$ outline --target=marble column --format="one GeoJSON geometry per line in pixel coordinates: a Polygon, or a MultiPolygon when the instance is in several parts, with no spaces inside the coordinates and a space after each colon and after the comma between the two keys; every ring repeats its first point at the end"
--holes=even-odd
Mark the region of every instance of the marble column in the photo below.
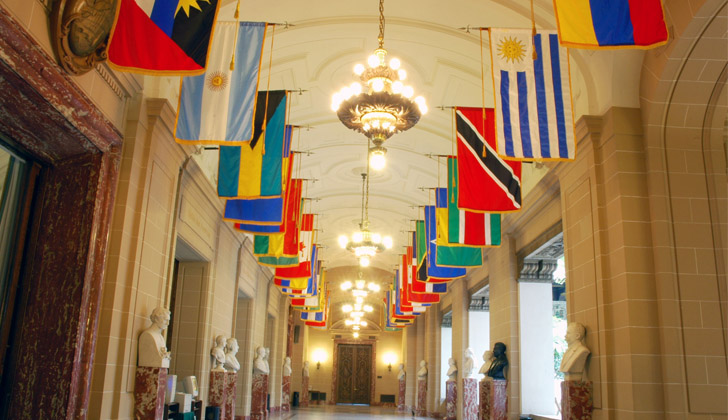
{"type": "Polygon", "coordinates": [[[406,379],[400,379],[399,382],[399,388],[397,406],[397,412],[405,412],[406,410],[406,404],[405,400],[406,396],[406,379]]]}
{"type": "Polygon", "coordinates": [[[417,398],[416,415],[422,417],[427,416],[426,402],[427,392],[427,379],[418,379],[417,384],[417,398]]]}
{"type": "Polygon", "coordinates": [[[478,403],[478,383],[476,379],[472,378],[463,378],[461,390],[463,401],[463,420],[478,420],[478,414],[479,410],[478,403]]]}
{"type": "Polygon", "coordinates": [[[561,401],[562,420],[591,420],[593,409],[593,391],[592,382],[572,381],[563,381],[561,384],[561,390],[562,394],[561,401]]]}
{"type": "Polygon", "coordinates": [[[227,398],[226,376],[226,372],[222,371],[210,371],[210,381],[207,406],[219,407],[220,411],[220,419],[226,419],[226,413],[225,406],[227,398]]]}
{"type": "Polygon", "coordinates": [[[302,379],[302,388],[300,402],[300,407],[308,407],[309,405],[309,380],[310,378],[306,376],[305,375],[302,379]]]}
{"type": "Polygon", "coordinates": [[[282,394],[281,407],[281,411],[284,412],[290,411],[290,403],[291,381],[291,376],[283,376],[282,383],[282,394]]]}
{"type": "Polygon", "coordinates": [[[482,380],[480,383],[480,420],[508,420],[507,390],[507,380],[482,380]]]}
{"type": "Polygon", "coordinates": [[[264,420],[268,417],[267,405],[268,375],[264,374],[257,373],[253,374],[252,385],[251,413],[250,420],[264,420]]]}
{"type": "Polygon", "coordinates": [[[144,367],[137,367],[136,372],[134,393],[135,407],[135,418],[143,420],[155,420],[163,417],[166,389],[167,376],[168,368],[144,367]]]}
{"type": "Polygon", "coordinates": [[[225,416],[220,418],[223,420],[234,420],[235,414],[235,406],[237,387],[237,372],[225,372],[225,385],[226,391],[224,408],[225,412],[225,416]]]}
{"type": "Polygon", "coordinates": [[[457,385],[456,381],[452,380],[448,380],[446,383],[446,415],[445,420],[456,420],[457,416],[457,385]]]}

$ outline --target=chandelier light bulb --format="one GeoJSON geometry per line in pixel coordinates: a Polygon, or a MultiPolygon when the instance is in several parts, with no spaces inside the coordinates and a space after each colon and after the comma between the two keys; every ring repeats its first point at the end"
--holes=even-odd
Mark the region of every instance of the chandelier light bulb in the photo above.
{"type": "Polygon", "coordinates": [[[354,290],[353,289],[352,294],[354,297],[367,297],[368,294],[369,293],[363,290],[354,290]]]}
{"type": "Polygon", "coordinates": [[[344,235],[340,235],[338,238],[338,242],[340,246],[340,247],[345,249],[348,243],[348,238],[344,235]]]}
{"type": "Polygon", "coordinates": [[[398,81],[393,82],[391,87],[394,94],[401,94],[402,90],[404,86],[402,82],[398,80],[398,81]]]}
{"type": "Polygon", "coordinates": [[[342,311],[346,313],[351,312],[353,310],[352,305],[348,304],[346,304],[342,306],[342,311]]]}
{"type": "Polygon", "coordinates": [[[364,315],[364,312],[360,311],[356,312],[351,312],[351,316],[353,316],[355,321],[356,322],[358,323],[364,315]]]}
{"type": "Polygon", "coordinates": [[[359,260],[360,266],[363,267],[368,267],[370,264],[370,258],[366,256],[362,256],[359,260]]]}
{"type": "Polygon", "coordinates": [[[362,88],[361,84],[357,82],[353,82],[350,86],[351,91],[353,96],[357,96],[362,93],[362,88]]]}
{"type": "Polygon", "coordinates": [[[358,338],[359,337],[359,333],[358,332],[354,332],[353,335],[354,338],[358,338]]]}
{"type": "Polygon", "coordinates": [[[365,66],[359,63],[355,65],[353,70],[355,74],[355,75],[360,76],[365,70],[365,66]]]}
{"type": "Polygon", "coordinates": [[[363,310],[362,309],[362,305],[358,303],[354,305],[354,310],[359,311],[363,310]]]}
{"type": "Polygon", "coordinates": [[[380,65],[380,62],[379,57],[378,57],[374,54],[373,54],[369,56],[367,62],[371,68],[372,68],[376,67],[380,65]]]}
{"type": "Polygon", "coordinates": [[[367,327],[368,323],[365,321],[361,321],[361,324],[360,322],[361,327],[367,327]]]}
{"type": "Polygon", "coordinates": [[[423,104],[422,104],[418,106],[422,115],[426,114],[428,112],[428,108],[427,105],[423,104]]]}
{"type": "Polygon", "coordinates": [[[356,325],[351,328],[355,331],[359,331],[360,329],[361,328],[357,325],[356,325]]]}
{"type": "Polygon", "coordinates": [[[365,285],[366,284],[364,280],[357,280],[355,283],[357,289],[362,290],[360,289],[364,289],[365,285]]]}
{"type": "Polygon", "coordinates": [[[399,80],[403,81],[406,80],[407,76],[407,72],[403,69],[399,69],[397,72],[397,73],[399,80]]]}
{"type": "Polygon", "coordinates": [[[353,96],[353,93],[351,89],[347,86],[346,86],[341,89],[342,97],[345,99],[343,100],[347,100],[353,96]]]}
{"type": "Polygon", "coordinates": [[[392,58],[390,61],[389,65],[391,69],[396,70],[397,70],[400,68],[401,64],[400,60],[396,58],[392,58]]]}
{"type": "Polygon", "coordinates": [[[379,233],[375,233],[373,234],[372,235],[372,241],[376,244],[377,244],[381,243],[382,239],[381,235],[379,233]]]}
{"type": "Polygon", "coordinates": [[[357,304],[362,304],[363,302],[363,298],[359,297],[357,297],[355,301],[356,301],[357,304]]]}
{"type": "Polygon", "coordinates": [[[402,91],[402,95],[407,98],[411,98],[414,94],[414,89],[410,86],[405,86],[402,91]]]}
{"type": "Polygon", "coordinates": [[[371,312],[373,311],[373,307],[370,305],[364,305],[364,307],[363,307],[365,312],[371,312]]]}
{"type": "Polygon", "coordinates": [[[358,243],[362,242],[363,238],[363,233],[361,232],[355,232],[352,236],[353,242],[358,243]]]}
{"type": "Polygon", "coordinates": [[[346,281],[340,285],[341,289],[345,291],[350,289],[352,288],[352,284],[351,281],[346,281]]]}
{"type": "Polygon", "coordinates": [[[373,80],[372,79],[371,86],[373,91],[376,92],[380,92],[384,90],[385,85],[383,80],[378,78],[373,80]]]}
{"type": "Polygon", "coordinates": [[[383,238],[383,244],[387,249],[391,249],[393,245],[393,241],[391,237],[389,236],[387,236],[383,238]]]}
{"type": "Polygon", "coordinates": [[[345,325],[348,326],[350,326],[354,324],[354,322],[352,320],[348,319],[345,320],[345,325]]]}
{"type": "Polygon", "coordinates": [[[361,318],[356,316],[353,316],[355,314],[352,314],[353,317],[353,324],[357,324],[358,325],[361,320],[361,318]]]}

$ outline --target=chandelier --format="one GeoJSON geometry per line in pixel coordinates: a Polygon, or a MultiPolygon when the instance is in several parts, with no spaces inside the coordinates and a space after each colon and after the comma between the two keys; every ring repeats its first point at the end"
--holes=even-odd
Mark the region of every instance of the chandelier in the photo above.
{"type": "Polygon", "coordinates": [[[332,109],[346,127],[365,135],[374,146],[369,149],[370,164],[374,170],[381,170],[385,165],[386,148],[381,145],[394,134],[411,129],[428,110],[424,97],[418,96],[413,99],[414,93],[412,86],[404,85],[407,75],[398,58],[392,58],[387,65],[386,59],[387,51],[383,46],[384,40],[384,27],[383,0],[379,1],[379,46],[367,60],[368,68],[361,64],[355,64],[354,73],[360,79],[343,88],[332,96],[332,109]]]}
{"type": "Polygon", "coordinates": [[[391,236],[383,236],[377,233],[373,233],[369,230],[368,209],[369,185],[368,179],[369,165],[367,163],[367,173],[362,173],[363,184],[362,187],[362,212],[361,221],[359,225],[360,230],[352,234],[351,239],[344,235],[339,236],[338,241],[341,247],[354,253],[358,260],[361,267],[369,267],[372,257],[385,249],[390,249],[393,244],[391,236]]]}

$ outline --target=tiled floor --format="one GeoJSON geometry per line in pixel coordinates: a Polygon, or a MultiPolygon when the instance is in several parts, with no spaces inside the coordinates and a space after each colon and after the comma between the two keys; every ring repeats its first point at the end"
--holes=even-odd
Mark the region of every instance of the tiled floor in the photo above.
{"type": "Polygon", "coordinates": [[[423,417],[414,417],[410,414],[396,413],[395,408],[389,407],[377,407],[339,405],[335,406],[325,406],[305,408],[293,408],[290,413],[284,413],[270,416],[269,420],[357,420],[374,418],[384,420],[421,419],[426,419],[423,417]]]}

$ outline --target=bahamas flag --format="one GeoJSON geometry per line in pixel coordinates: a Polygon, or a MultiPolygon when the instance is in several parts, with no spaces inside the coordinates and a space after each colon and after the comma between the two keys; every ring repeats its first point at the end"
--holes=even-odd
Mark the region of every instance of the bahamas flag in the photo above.
{"type": "Polygon", "coordinates": [[[653,48],[664,44],[669,40],[661,0],[554,0],[555,11],[561,44],[565,46],[577,48],[653,48]]]}
{"type": "Polygon", "coordinates": [[[175,133],[176,142],[191,144],[210,144],[241,145],[253,138],[253,122],[256,109],[256,103],[262,47],[266,29],[266,22],[218,22],[216,33],[205,73],[198,76],[182,77],[175,133]],[[231,71],[231,61],[234,52],[234,67],[231,71]]]}
{"type": "Polygon", "coordinates": [[[283,189],[283,182],[285,170],[284,159],[290,152],[291,127],[285,125],[286,119],[286,91],[258,92],[257,108],[252,140],[238,146],[221,146],[219,153],[218,186],[218,193],[219,197],[236,198],[253,198],[281,196],[283,189]]]}
{"type": "Polygon", "coordinates": [[[477,213],[458,209],[457,205],[458,199],[458,177],[457,158],[451,156],[448,160],[448,186],[446,195],[437,194],[436,208],[437,218],[437,246],[465,246],[496,247],[501,245],[501,215],[497,213],[477,213]]]}
{"type": "Polygon", "coordinates": [[[116,20],[112,30],[107,52],[109,61],[113,67],[126,71],[148,74],[165,75],[190,75],[202,73],[205,68],[219,4],[219,0],[119,0],[116,20]]]}

